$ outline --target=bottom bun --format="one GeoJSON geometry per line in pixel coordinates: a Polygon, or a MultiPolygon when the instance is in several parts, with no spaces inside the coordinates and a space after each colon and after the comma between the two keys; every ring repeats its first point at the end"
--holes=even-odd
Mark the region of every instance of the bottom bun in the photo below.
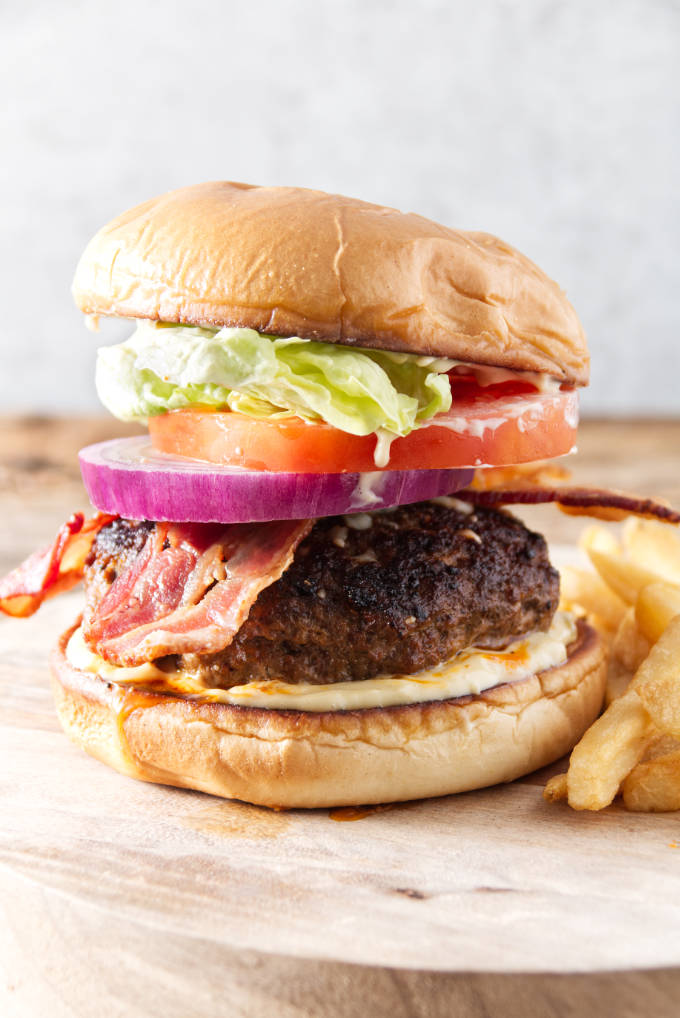
{"type": "Polygon", "coordinates": [[[479,695],[403,706],[319,713],[265,709],[204,702],[122,686],[73,667],[66,659],[66,645],[76,625],[63,635],[51,658],[58,717],[68,736],[96,758],[136,779],[199,790],[216,795],[279,808],[361,805],[445,795],[510,781],[555,761],[571,749],[601,710],[606,674],[606,653],[601,639],[591,627],[581,621],[566,663],[516,683],[500,685],[479,695]]]}

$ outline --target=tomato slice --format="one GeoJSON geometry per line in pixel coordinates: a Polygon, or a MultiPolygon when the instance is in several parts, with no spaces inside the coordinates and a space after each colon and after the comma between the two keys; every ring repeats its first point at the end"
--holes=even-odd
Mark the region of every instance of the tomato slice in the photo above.
{"type": "Polygon", "coordinates": [[[319,473],[365,472],[380,469],[404,470],[513,465],[567,454],[574,447],[578,417],[578,395],[572,390],[550,393],[503,391],[465,387],[465,397],[454,387],[454,405],[448,413],[438,415],[407,436],[393,439],[384,468],[376,466],[376,435],[354,436],[323,423],[308,423],[297,417],[261,420],[237,413],[197,407],[169,412],[148,420],[152,441],[156,450],[212,463],[258,470],[319,473]]]}

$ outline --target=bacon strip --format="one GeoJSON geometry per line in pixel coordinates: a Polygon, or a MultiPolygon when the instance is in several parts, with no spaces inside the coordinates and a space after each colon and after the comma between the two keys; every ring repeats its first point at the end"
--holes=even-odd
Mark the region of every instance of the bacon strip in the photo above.
{"type": "Polygon", "coordinates": [[[549,488],[567,484],[572,475],[570,470],[551,461],[537,461],[539,462],[502,467],[487,467],[476,470],[470,487],[475,490],[487,490],[524,488],[529,486],[549,488]]]}
{"type": "Polygon", "coordinates": [[[84,634],[87,643],[108,661],[125,666],[133,666],[169,654],[218,652],[228,646],[245,620],[260,591],[278,579],[292,561],[296,547],[311,529],[313,520],[226,525],[217,540],[205,541],[197,548],[188,529],[181,526],[172,527],[164,541],[152,534],[140,555],[114,583],[84,634]]]}
{"type": "Polygon", "coordinates": [[[117,517],[100,513],[86,521],[82,513],[75,513],[61,527],[52,543],[45,548],[32,554],[20,565],[0,581],[0,611],[15,617],[26,617],[32,615],[40,606],[45,599],[74,587],[83,576],[84,565],[97,532],[117,517]]]}
{"type": "MultiPolygon", "coordinates": [[[[87,603],[83,621],[84,638],[93,647],[142,625],[164,618],[186,600],[186,586],[206,548],[210,547],[215,537],[225,531],[225,526],[157,523],[140,552],[127,569],[120,573],[103,597],[99,598],[95,589],[93,599],[87,603]]],[[[200,598],[208,585],[207,580],[195,595],[200,598]]],[[[193,587],[197,586],[196,581],[192,579],[193,587]]]]}
{"type": "Polygon", "coordinates": [[[678,525],[680,521],[680,513],[664,504],[648,498],[615,491],[577,487],[541,487],[521,486],[483,490],[467,489],[456,494],[456,498],[478,505],[492,507],[513,504],[535,504],[555,502],[563,512],[575,515],[587,515],[613,521],[620,520],[629,515],[634,515],[678,525]]]}

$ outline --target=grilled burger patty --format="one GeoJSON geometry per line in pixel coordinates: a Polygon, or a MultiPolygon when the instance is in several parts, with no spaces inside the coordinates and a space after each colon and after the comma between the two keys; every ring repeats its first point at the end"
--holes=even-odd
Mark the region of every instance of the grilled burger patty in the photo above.
{"type": "MultiPolygon", "coordinates": [[[[208,686],[225,688],[253,680],[278,678],[290,682],[325,683],[365,679],[386,673],[412,673],[431,666],[472,644],[496,648],[529,631],[548,629],[559,598],[559,576],[549,563],[545,541],[508,513],[482,508],[463,513],[449,500],[444,503],[425,502],[368,515],[321,518],[298,548],[293,562],[280,579],[260,593],[247,619],[228,648],[212,655],[184,655],[173,663],[199,676],[208,686]]],[[[102,530],[96,540],[86,576],[89,597],[101,597],[115,577],[141,549],[152,524],[119,520],[102,530]]]]}

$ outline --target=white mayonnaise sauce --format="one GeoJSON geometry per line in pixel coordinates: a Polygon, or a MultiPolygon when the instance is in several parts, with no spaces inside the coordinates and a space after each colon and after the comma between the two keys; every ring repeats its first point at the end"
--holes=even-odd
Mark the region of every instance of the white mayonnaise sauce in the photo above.
{"type": "Polygon", "coordinates": [[[360,531],[370,529],[374,523],[371,515],[366,513],[357,513],[350,515],[346,515],[343,517],[345,525],[351,529],[360,531]]]}
{"type": "Polygon", "coordinates": [[[376,432],[376,444],[374,454],[374,462],[377,468],[382,468],[386,467],[389,461],[392,442],[399,436],[380,427],[376,432]]]}
{"type": "Polygon", "coordinates": [[[135,668],[121,668],[108,663],[86,647],[80,627],[72,636],[67,647],[67,658],[72,667],[98,674],[103,678],[121,684],[143,685],[164,692],[178,693],[196,700],[272,709],[288,709],[317,712],[394,706],[477,694],[504,683],[519,681],[548,668],[562,664],[567,658],[567,648],[576,636],[575,617],[568,612],[557,612],[548,633],[533,633],[516,641],[500,652],[472,647],[431,668],[412,675],[390,675],[367,680],[320,685],[312,684],[291,684],[277,680],[254,681],[227,690],[204,688],[197,679],[186,673],[162,671],[151,662],[135,668]]]}
{"type": "MultiPolygon", "coordinates": [[[[539,392],[517,398],[514,403],[506,404],[502,417],[480,417],[455,414],[455,402],[448,414],[438,414],[428,420],[417,422],[414,431],[433,427],[446,429],[462,436],[483,439],[488,434],[492,434],[510,420],[516,421],[516,427],[522,434],[542,427],[546,417],[553,407],[553,401],[545,398],[559,393],[559,382],[549,376],[538,376],[532,380],[538,387],[540,379],[544,379],[539,392]]],[[[385,467],[389,462],[391,444],[397,436],[382,430],[378,430],[374,458],[377,467],[385,467]]],[[[564,419],[569,428],[578,427],[578,396],[574,392],[565,404],[564,419]]],[[[498,369],[487,369],[509,377],[518,375],[498,369]]],[[[467,466],[480,467],[484,465],[479,459],[467,466]]]]}
{"type": "Polygon", "coordinates": [[[385,473],[381,470],[365,472],[359,473],[359,478],[352,494],[349,509],[366,508],[381,502],[381,493],[385,480],[385,473]]]}

